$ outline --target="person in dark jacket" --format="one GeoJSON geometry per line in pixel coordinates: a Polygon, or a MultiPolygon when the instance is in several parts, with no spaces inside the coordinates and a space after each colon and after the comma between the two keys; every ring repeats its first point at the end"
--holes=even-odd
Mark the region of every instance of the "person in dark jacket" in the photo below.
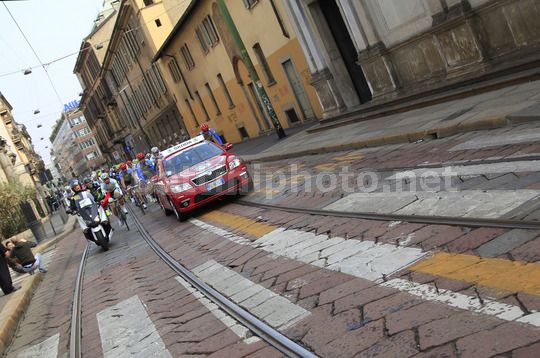
{"type": "Polygon", "coordinates": [[[7,250],[1,242],[0,245],[0,287],[4,294],[7,295],[13,292],[17,289],[13,285],[11,277],[7,263],[7,259],[6,254],[7,250]]]}
{"type": "Polygon", "coordinates": [[[9,251],[7,254],[10,258],[14,259],[21,264],[24,271],[28,273],[33,273],[37,269],[42,273],[48,272],[44,266],[41,254],[38,253],[34,255],[32,252],[31,248],[36,246],[36,244],[32,242],[29,242],[23,239],[19,239],[17,240],[13,239],[7,242],[7,247],[9,251]]]}

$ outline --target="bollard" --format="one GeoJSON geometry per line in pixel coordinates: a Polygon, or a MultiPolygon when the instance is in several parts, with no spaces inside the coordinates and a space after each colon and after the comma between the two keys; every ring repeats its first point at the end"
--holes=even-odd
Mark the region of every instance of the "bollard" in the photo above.
{"type": "Polygon", "coordinates": [[[21,202],[20,205],[21,210],[25,218],[27,223],[33,234],[35,238],[38,243],[46,239],[46,233],[42,223],[36,217],[32,209],[31,205],[27,202],[21,202]]]}
{"type": "Polygon", "coordinates": [[[68,215],[64,206],[62,205],[60,205],[58,209],[63,224],[67,224],[66,223],[68,219],[68,215]]]}

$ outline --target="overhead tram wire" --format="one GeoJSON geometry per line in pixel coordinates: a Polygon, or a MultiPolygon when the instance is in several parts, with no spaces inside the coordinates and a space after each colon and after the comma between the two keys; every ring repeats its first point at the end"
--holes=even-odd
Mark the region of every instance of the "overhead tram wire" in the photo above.
{"type": "Polygon", "coordinates": [[[11,12],[7,6],[5,2],[3,2],[3,4],[11,18],[15,24],[28,45],[44,70],[53,90],[55,93],[61,107],[63,105],[62,100],[48,72],[46,67],[43,63],[39,56],[30,42],[26,36],[26,35],[11,12]]]}
{"type": "MultiPolygon", "coordinates": [[[[79,50],[62,56],[45,63],[40,63],[40,64],[1,74],[0,73],[0,78],[9,76],[23,72],[28,69],[36,69],[46,67],[50,65],[65,59],[81,53],[92,48],[92,46],[88,46],[79,50]]],[[[130,32],[143,28],[143,26],[154,21],[163,15],[167,14],[171,10],[182,5],[191,0],[183,0],[183,1],[159,14],[147,21],[143,23],[143,25],[131,28],[130,30],[124,31],[123,35],[130,32]]],[[[104,44],[110,42],[110,38],[99,43],[104,44]]],[[[19,27],[20,32],[22,32],[19,27]]],[[[47,70],[44,68],[45,72],[47,70]]]]}

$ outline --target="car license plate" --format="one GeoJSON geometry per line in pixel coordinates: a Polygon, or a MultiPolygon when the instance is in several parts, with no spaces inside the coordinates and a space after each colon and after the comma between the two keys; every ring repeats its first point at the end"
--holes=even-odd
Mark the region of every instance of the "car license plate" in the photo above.
{"type": "Polygon", "coordinates": [[[212,182],[207,185],[207,190],[210,191],[224,184],[225,182],[223,178],[221,178],[212,182]]]}

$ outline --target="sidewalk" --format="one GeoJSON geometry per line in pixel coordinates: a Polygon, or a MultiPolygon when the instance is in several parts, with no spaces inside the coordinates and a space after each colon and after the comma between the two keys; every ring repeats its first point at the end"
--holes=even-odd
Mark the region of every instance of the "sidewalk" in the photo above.
{"type": "MultiPolygon", "coordinates": [[[[19,320],[23,317],[25,311],[32,297],[34,291],[43,277],[43,274],[37,273],[33,275],[16,273],[10,270],[14,286],[21,289],[7,296],[0,294],[0,356],[3,354],[4,350],[9,344],[11,337],[15,334],[19,320]]],[[[44,223],[45,230],[47,234],[47,239],[38,244],[33,250],[34,253],[39,252],[43,254],[45,265],[47,265],[53,254],[52,250],[46,251],[68,235],[77,227],[77,221],[75,217],[70,216],[65,224],[63,224],[59,213],[54,213],[51,218],[44,223]],[[52,222],[56,231],[55,236],[50,223],[52,222]]]]}
{"type": "Polygon", "coordinates": [[[317,154],[415,141],[426,137],[439,138],[475,130],[496,128],[531,121],[540,120],[540,80],[506,87],[500,89],[404,112],[361,121],[360,117],[355,121],[349,117],[345,120],[303,127],[297,134],[294,130],[287,130],[288,137],[279,141],[276,136],[272,135],[235,145],[234,150],[248,161],[266,161],[279,160],[313,154],[317,154]]]}

